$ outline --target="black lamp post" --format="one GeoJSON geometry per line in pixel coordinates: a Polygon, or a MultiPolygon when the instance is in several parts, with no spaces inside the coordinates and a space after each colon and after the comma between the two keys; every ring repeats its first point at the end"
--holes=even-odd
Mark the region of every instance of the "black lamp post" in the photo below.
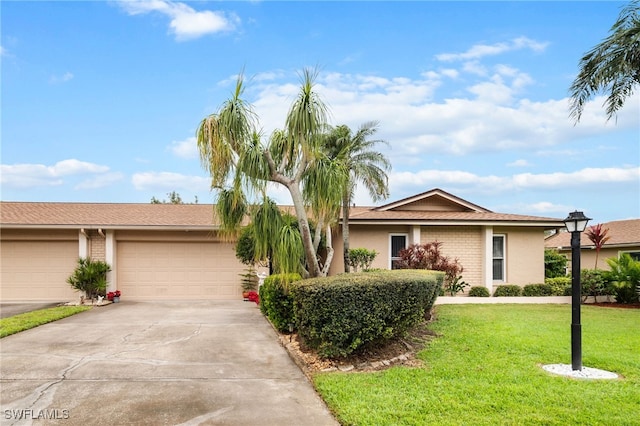
{"type": "Polygon", "coordinates": [[[572,264],[572,313],[571,336],[572,370],[582,370],[581,333],[581,320],[580,316],[581,300],[580,261],[580,234],[585,230],[589,219],[581,212],[574,210],[564,221],[567,231],[571,233],[572,264]]]}

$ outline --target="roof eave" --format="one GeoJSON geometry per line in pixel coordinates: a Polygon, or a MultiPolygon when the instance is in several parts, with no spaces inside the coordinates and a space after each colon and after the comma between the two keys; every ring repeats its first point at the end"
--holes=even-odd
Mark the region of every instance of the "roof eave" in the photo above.
{"type": "Polygon", "coordinates": [[[78,230],[82,229],[89,230],[97,229],[108,230],[135,230],[156,231],[160,230],[177,231],[216,231],[221,227],[212,225],[208,226],[190,225],[186,226],[176,225],[103,225],[55,224],[1,224],[0,229],[22,229],[53,230],[78,230]]]}
{"type": "Polygon", "coordinates": [[[554,229],[565,226],[563,222],[529,221],[521,221],[507,220],[503,221],[497,220],[450,220],[452,219],[442,220],[437,219],[431,220],[401,220],[391,219],[387,220],[375,219],[368,220],[362,219],[355,220],[351,219],[349,224],[378,225],[404,225],[427,226],[457,226],[468,225],[491,226],[512,226],[535,227],[545,227],[545,229],[554,229]]]}

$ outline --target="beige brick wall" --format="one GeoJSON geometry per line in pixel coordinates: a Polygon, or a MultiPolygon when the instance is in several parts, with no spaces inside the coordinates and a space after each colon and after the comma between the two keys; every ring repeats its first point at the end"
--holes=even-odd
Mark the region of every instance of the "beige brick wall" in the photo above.
{"type": "Polygon", "coordinates": [[[493,231],[494,234],[506,234],[506,251],[507,255],[506,274],[506,281],[503,283],[494,282],[494,286],[501,284],[516,284],[522,286],[533,283],[544,283],[544,235],[542,229],[528,228],[504,228],[496,227],[493,231]]]}
{"type": "Polygon", "coordinates": [[[89,257],[93,260],[98,261],[105,261],[105,246],[106,248],[105,238],[99,234],[97,230],[87,230],[88,242],[88,248],[87,252],[89,257]]]}
{"type": "Polygon", "coordinates": [[[479,226],[438,226],[434,227],[421,227],[421,243],[424,244],[429,242],[438,241],[443,243],[441,249],[443,254],[452,258],[458,258],[459,263],[464,267],[462,274],[464,281],[473,286],[484,286],[483,246],[484,246],[483,229],[479,226]]]}

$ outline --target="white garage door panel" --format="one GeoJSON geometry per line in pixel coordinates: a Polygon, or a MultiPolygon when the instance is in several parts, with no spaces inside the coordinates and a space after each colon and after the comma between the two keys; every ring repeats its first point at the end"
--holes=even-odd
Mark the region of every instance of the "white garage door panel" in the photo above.
{"type": "Polygon", "coordinates": [[[2,301],[34,300],[70,301],[76,299],[77,295],[66,281],[75,268],[78,256],[78,241],[1,241],[0,246],[0,297],[2,301]]]}
{"type": "Polygon", "coordinates": [[[139,299],[239,299],[241,295],[240,276],[244,268],[235,256],[234,244],[226,243],[184,242],[144,242],[122,241],[117,243],[118,274],[117,279],[118,287],[126,298],[139,299]]]}

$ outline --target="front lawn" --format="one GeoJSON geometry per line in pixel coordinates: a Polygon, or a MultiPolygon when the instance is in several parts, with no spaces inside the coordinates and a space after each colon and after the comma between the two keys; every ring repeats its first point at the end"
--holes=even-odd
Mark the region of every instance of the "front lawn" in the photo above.
{"type": "Polygon", "coordinates": [[[616,372],[623,378],[616,380],[579,380],[548,374],[540,366],[546,364],[571,364],[570,333],[571,305],[441,305],[436,308],[436,321],[428,326],[439,334],[418,356],[425,362],[422,368],[397,367],[377,373],[324,373],[314,376],[314,382],[319,392],[341,423],[347,425],[542,425],[640,425],[640,310],[582,306],[583,349],[583,366],[616,372]]]}
{"type": "Polygon", "coordinates": [[[8,318],[0,319],[0,338],[26,330],[73,315],[92,308],[89,306],[59,306],[53,308],[43,309],[16,315],[8,318]]]}

